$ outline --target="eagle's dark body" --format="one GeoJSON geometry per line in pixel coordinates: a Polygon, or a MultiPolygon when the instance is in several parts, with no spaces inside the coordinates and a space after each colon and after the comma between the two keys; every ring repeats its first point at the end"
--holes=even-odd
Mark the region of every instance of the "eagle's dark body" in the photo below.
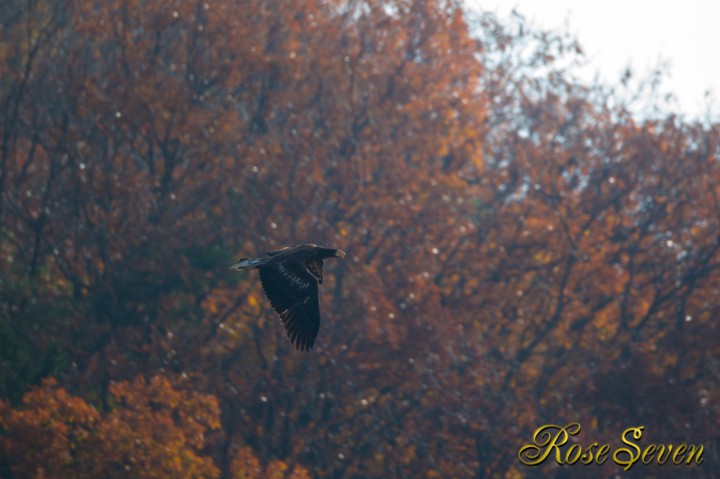
{"type": "Polygon", "coordinates": [[[273,308],[279,315],[283,325],[292,344],[301,351],[311,350],[319,330],[320,317],[319,312],[318,286],[323,280],[322,270],[324,259],[334,257],[345,258],[345,253],[341,250],[321,247],[313,244],[304,244],[269,252],[266,257],[251,259],[240,259],[231,269],[258,268],[263,289],[273,308]]]}

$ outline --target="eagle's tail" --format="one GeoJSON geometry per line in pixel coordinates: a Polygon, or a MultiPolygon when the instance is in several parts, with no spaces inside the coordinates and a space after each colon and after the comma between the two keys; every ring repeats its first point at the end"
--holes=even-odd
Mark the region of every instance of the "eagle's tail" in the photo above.
{"type": "Polygon", "coordinates": [[[230,269],[239,270],[251,267],[260,266],[266,262],[266,258],[258,258],[254,259],[242,258],[236,263],[229,267],[230,269]]]}

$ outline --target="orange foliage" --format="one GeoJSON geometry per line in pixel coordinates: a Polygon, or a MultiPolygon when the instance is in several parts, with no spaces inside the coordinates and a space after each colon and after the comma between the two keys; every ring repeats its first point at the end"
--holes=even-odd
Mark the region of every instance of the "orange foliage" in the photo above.
{"type": "Polygon", "coordinates": [[[297,465],[291,468],[285,462],[278,460],[274,460],[262,468],[260,462],[250,448],[244,447],[237,450],[233,458],[230,468],[230,478],[235,479],[308,479],[312,477],[304,467],[297,465]]]}
{"type": "Polygon", "coordinates": [[[140,377],[131,382],[120,382],[110,386],[111,402],[115,405],[104,415],[80,398],[71,396],[53,380],[45,380],[42,386],[25,394],[22,409],[11,409],[7,403],[2,404],[0,423],[3,432],[2,451],[12,470],[19,477],[109,477],[124,477],[155,478],[164,477],[187,478],[205,478],[218,477],[219,473],[211,459],[200,454],[205,446],[204,433],[220,428],[218,402],[211,396],[175,389],[168,379],[157,376],[148,382],[140,377]]]}

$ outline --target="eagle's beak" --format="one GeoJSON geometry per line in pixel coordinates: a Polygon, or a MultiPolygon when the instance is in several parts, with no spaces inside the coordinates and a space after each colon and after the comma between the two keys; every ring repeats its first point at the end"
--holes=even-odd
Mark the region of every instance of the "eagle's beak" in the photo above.
{"type": "Polygon", "coordinates": [[[335,256],[340,257],[338,258],[344,259],[346,255],[344,251],[340,250],[337,250],[335,254],[335,256]]]}

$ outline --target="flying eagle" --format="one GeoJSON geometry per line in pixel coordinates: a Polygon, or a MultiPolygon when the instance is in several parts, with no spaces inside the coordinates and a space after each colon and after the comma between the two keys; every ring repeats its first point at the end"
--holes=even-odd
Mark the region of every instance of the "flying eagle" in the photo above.
{"type": "Polygon", "coordinates": [[[267,253],[267,257],[252,259],[243,258],[229,268],[239,270],[247,268],[258,268],[263,289],[273,308],[279,315],[291,343],[299,350],[306,351],[311,350],[319,330],[320,317],[319,312],[318,286],[323,280],[322,268],[324,259],[332,257],[345,258],[345,253],[341,250],[321,247],[313,244],[304,244],[291,247],[287,247],[267,253]]]}

